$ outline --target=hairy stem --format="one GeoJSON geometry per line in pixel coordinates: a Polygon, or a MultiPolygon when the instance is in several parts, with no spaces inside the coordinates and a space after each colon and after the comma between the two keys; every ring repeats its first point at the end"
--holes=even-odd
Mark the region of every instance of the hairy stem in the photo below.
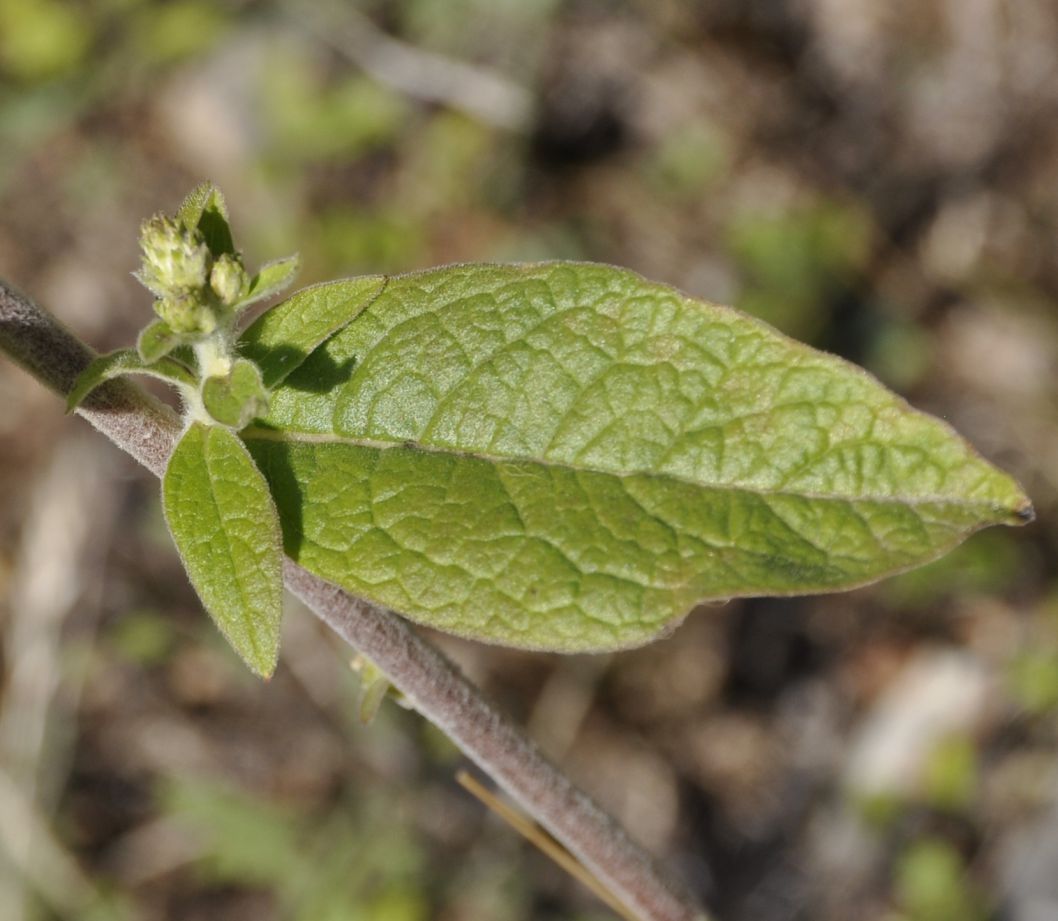
{"type": "MultiPolygon", "coordinates": [[[[377,665],[423,716],[440,728],[456,745],[602,881],[626,905],[648,921],[706,921],[706,916],[690,895],[666,878],[617,823],[540,752],[536,745],[506,717],[497,711],[451,662],[396,614],[346,593],[287,559],[284,564],[285,586],[349,644],[377,665]]],[[[91,350],[34,303],[0,280],[0,349],[50,389],[63,396],[94,356],[91,350]]],[[[182,425],[176,414],[124,380],[114,380],[94,391],[77,412],[160,478],[182,425]]]]}

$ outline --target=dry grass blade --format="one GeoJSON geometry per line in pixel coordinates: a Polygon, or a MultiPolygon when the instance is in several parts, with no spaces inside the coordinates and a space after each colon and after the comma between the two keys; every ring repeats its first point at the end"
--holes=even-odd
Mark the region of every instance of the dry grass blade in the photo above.
{"type": "Polygon", "coordinates": [[[528,817],[493,794],[465,770],[456,774],[457,782],[465,789],[568,873],[588,888],[617,914],[627,921],[642,921],[626,906],[589,870],[556,840],[528,817]]]}

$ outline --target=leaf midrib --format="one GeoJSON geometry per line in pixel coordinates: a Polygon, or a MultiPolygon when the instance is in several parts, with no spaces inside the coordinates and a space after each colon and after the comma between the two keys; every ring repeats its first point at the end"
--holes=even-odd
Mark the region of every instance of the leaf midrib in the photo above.
{"type": "Polygon", "coordinates": [[[212,453],[208,444],[210,433],[206,432],[204,439],[203,455],[208,474],[209,498],[221,524],[220,533],[223,539],[227,559],[231,566],[234,581],[240,596],[239,616],[243,624],[244,634],[248,637],[256,658],[260,661],[262,652],[254,626],[253,618],[248,605],[249,594],[246,589],[243,570],[236,561],[231,537],[227,528],[228,518],[221,504],[214,473],[217,468],[217,460],[212,453]]]}
{"type": "MultiPolygon", "coordinates": [[[[994,512],[1002,509],[997,503],[984,500],[966,500],[955,497],[933,495],[921,496],[867,495],[856,496],[778,489],[746,484],[703,483],[674,473],[643,470],[618,471],[589,465],[580,466],[532,456],[492,455],[486,452],[461,450],[422,443],[413,439],[398,439],[388,440],[323,433],[303,432],[287,429],[281,430],[251,426],[238,433],[245,440],[298,444],[343,445],[381,450],[406,449],[445,456],[479,460],[495,464],[525,463],[575,473],[591,473],[625,479],[637,477],[666,480],[701,489],[725,490],[761,496],[851,503],[868,502],[907,506],[944,505],[967,509],[985,509],[994,512]]],[[[1016,515],[1018,510],[1010,509],[1009,515],[1016,515]]]]}

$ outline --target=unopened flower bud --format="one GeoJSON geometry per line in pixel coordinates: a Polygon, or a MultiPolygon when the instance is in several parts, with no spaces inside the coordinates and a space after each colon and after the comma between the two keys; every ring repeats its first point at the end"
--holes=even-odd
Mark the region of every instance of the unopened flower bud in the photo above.
{"type": "Polygon", "coordinates": [[[200,231],[187,227],[182,221],[162,215],[156,215],[144,223],[141,229],[140,243],[143,259],[141,272],[136,277],[159,298],[204,287],[209,279],[211,254],[200,231]]]}
{"type": "Polygon", "coordinates": [[[246,274],[238,257],[231,254],[222,254],[213,264],[210,276],[210,285],[214,293],[225,306],[233,306],[242,293],[246,283],[246,274]]]}
{"type": "Polygon", "coordinates": [[[154,307],[158,316],[167,323],[174,332],[181,334],[207,335],[216,329],[217,320],[213,310],[203,303],[199,293],[184,291],[156,300],[154,307]]]}

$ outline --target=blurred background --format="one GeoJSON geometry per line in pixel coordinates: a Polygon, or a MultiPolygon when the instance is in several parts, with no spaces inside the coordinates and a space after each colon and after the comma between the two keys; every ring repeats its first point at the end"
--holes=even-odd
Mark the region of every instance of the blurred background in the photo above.
{"type": "MultiPolygon", "coordinates": [[[[1020,477],[1040,519],[1025,530],[991,529],[926,569],[842,596],[745,601],[696,612],[670,640],[613,657],[564,657],[519,653],[437,638],[461,666],[726,920],[1041,921],[1058,917],[1058,411],[1058,8],[1052,0],[416,0],[347,3],[336,0],[0,0],[0,276],[20,286],[101,351],[129,344],[148,315],[149,298],[133,279],[138,223],[210,177],[227,193],[237,236],[251,265],[299,249],[303,282],[463,260],[589,259],[625,265],[707,299],[737,305],[797,337],[860,363],[918,406],[948,419],[992,460],[1020,477]]],[[[351,921],[606,919],[607,911],[453,783],[460,755],[417,716],[387,702],[373,725],[361,726],[350,656],[301,609],[288,612],[282,666],[267,686],[245,672],[200,611],[165,532],[155,482],[16,367],[0,363],[0,918],[351,921]]]]}

